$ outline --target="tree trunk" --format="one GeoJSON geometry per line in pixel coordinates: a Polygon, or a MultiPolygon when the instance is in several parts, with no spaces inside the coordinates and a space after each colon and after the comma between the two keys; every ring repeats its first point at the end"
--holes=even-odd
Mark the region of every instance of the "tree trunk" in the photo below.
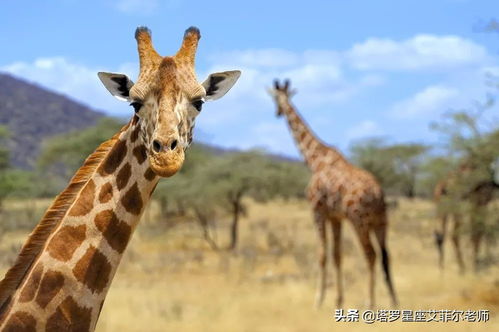
{"type": "Polygon", "coordinates": [[[202,231],[203,237],[207,242],[209,244],[210,248],[214,250],[218,250],[218,246],[216,242],[212,236],[211,236],[209,228],[209,221],[207,216],[202,213],[199,209],[195,209],[196,218],[197,218],[199,224],[200,224],[202,231]]]}
{"type": "Polygon", "coordinates": [[[408,187],[406,193],[406,197],[413,199],[415,196],[416,177],[417,176],[413,172],[410,176],[410,181],[409,179],[408,187]]]}
{"type": "Polygon", "coordinates": [[[238,197],[232,202],[232,206],[233,218],[230,231],[230,243],[228,247],[229,250],[234,250],[237,245],[238,237],[238,228],[239,220],[241,209],[240,197],[238,197]]]}

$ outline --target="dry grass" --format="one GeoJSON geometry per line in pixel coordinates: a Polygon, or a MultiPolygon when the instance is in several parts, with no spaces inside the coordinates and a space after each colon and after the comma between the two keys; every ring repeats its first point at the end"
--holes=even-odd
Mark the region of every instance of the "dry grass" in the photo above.
{"type": "MultiPolygon", "coordinates": [[[[170,228],[157,219],[157,205],[151,205],[129,246],[109,293],[98,326],[97,331],[278,331],[384,330],[443,331],[447,330],[478,331],[499,331],[499,266],[492,266],[477,275],[470,273],[459,276],[448,244],[447,270],[442,274],[436,267],[437,256],[433,243],[434,212],[431,202],[401,200],[399,206],[390,213],[390,226],[389,244],[392,258],[395,283],[401,303],[399,309],[490,309],[492,319],[487,323],[376,323],[372,325],[361,323],[334,323],[335,278],[331,277],[325,306],[320,310],[313,309],[316,269],[316,237],[308,205],[301,201],[284,202],[280,201],[264,204],[250,203],[249,216],[241,222],[241,239],[238,251],[233,253],[211,251],[201,237],[198,225],[185,222],[170,228]]],[[[367,293],[366,266],[351,228],[347,226],[344,233],[344,264],[345,308],[365,309],[365,297],[367,293]]],[[[10,230],[1,237],[0,252],[5,258],[0,260],[0,272],[2,272],[27,233],[23,230],[10,230]]],[[[377,309],[390,309],[388,295],[378,266],[377,309]]],[[[226,224],[222,220],[218,229],[218,242],[226,243],[226,224]]]]}

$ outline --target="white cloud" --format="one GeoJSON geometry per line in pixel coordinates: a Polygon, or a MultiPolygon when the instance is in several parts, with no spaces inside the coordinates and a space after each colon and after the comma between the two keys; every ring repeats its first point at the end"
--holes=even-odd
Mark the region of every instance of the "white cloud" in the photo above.
{"type": "Polygon", "coordinates": [[[362,70],[407,70],[438,69],[484,63],[488,59],[486,49],[470,40],[455,36],[439,36],[426,34],[422,34],[403,41],[396,41],[388,39],[371,38],[362,43],[355,44],[345,55],[348,61],[354,68],[362,70]]]}
{"type": "Polygon", "coordinates": [[[240,50],[216,54],[216,55],[210,57],[212,61],[228,64],[236,64],[246,66],[269,67],[282,67],[291,66],[297,64],[299,60],[299,56],[293,52],[281,49],[251,49],[249,50],[240,50]]]}
{"type": "MultiPolygon", "coordinates": [[[[117,115],[123,115],[127,110],[126,104],[120,102],[112,97],[101,83],[97,76],[97,72],[105,69],[101,68],[89,68],[83,65],[74,63],[63,57],[51,57],[49,58],[39,58],[30,63],[28,62],[16,62],[12,64],[0,67],[0,70],[39,84],[62,94],[66,95],[92,107],[117,115]]],[[[128,74],[133,77],[130,72],[132,66],[129,64],[124,64],[115,71],[119,72],[123,72],[128,74]]]]}
{"type": "Polygon", "coordinates": [[[456,97],[460,96],[457,89],[440,85],[434,85],[428,87],[405,100],[395,103],[390,113],[398,118],[412,118],[419,117],[433,113],[445,111],[453,105],[451,104],[456,102],[456,97]]]}
{"type": "Polygon", "coordinates": [[[369,137],[382,135],[384,132],[376,122],[369,120],[365,120],[350,128],[346,132],[346,140],[355,140],[369,137]]]}
{"type": "Polygon", "coordinates": [[[265,89],[271,86],[274,79],[291,79],[292,85],[299,90],[296,99],[305,108],[344,102],[358,93],[365,87],[383,84],[382,76],[366,75],[354,80],[348,80],[344,73],[341,56],[338,52],[329,50],[308,50],[301,52],[293,52],[281,49],[262,49],[219,53],[214,56],[210,57],[211,62],[218,64],[211,68],[210,72],[223,70],[238,69],[242,70],[243,74],[228,98],[248,101],[253,100],[268,103],[269,99],[265,89]]]}
{"type": "MultiPolygon", "coordinates": [[[[296,149],[282,119],[274,120],[275,105],[266,91],[275,78],[289,78],[298,92],[293,101],[305,115],[307,121],[327,140],[337,139],[338,132],[345,133],[343,141],[390,133],[390,128],[383,128],[383,124],[368,120],[355,123],[354,117],[346,113],[342,114],[342,127],[333,133],[330,125],[335,123],[335,117],[328,111],[339,106],[348,108],[351,103],[355,109],[388,109],[390,114],[377,114],[402,123],[416,119],[426,120],[436,112],[444,111],[451,107],[466,105],[470,100],[483,95],[483,88],[477,82],[483,79],[483,73],[488,72],[498,75],[499,69],[497,63],[483,47],[463,38],[452,36],[419,35],[404,41],[372,38],[343,52],[332,50],[317,50],[293,51],[282,49],[254,49],[233,51],[215,54],[209,57],[209,68],[200,73],[199,79],[205,79],[210,72],[238,69],[244,73],[232,90],[221,100],[206,105],[197,123],[197,127],[213,137],[213,143],[244,148],[262,146],[276,152],[295,154],[296,149]],[[392,104],[389,100],[404,88],[404,82],[398,83],[399,71],[410,71],[424,74],[425,82],[430,78],[430,85],[412,96],[392,104]],[[377,99],[373,92],[383,93],[382,98],[377,99]],[[435,76],[435,69],[441,70],[435,76]],[[396,85],[396,92],[390,91],[396,85]],[[383,91],[375,87],[383,86],[383,91]]],[[[63,57],[39,58],[32,62],[17,62],[0,68],[13,74],[38,83],[97,108],[116,115],[130,115],[130,110],[127,105],[112,98],[99,81],[96,74],[100,70],[128,73],[132,79],[136,77],[138,64],[124,64],[115,68],[91,68],[63,57]]]]}

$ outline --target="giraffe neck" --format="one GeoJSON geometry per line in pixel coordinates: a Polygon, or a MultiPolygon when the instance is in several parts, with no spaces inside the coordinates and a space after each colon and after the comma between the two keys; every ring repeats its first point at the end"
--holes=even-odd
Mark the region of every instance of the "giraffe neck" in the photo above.
{"type": "Polygon", "coordinates": [[[322,168],[324,163],[331,165],[339,161],[345,161],[343,156],[335,148],[325,145],[313,132],[288,99],[282,102],[280,107],[286,117],[294,138],[295,142],[304,158],[307,165],[312,171],[316,171],[322,168]]]}
{"type": "MultiPolygon", "coordinates": [[[[68,208],[46,238],[38,253],[6,302],[0,305],[0,330],[16,329],[57,331],[64,330],[92,331],[95,326],[107,292],[125,249],[158,180],[149,167],[146,151],[139,134],[139,122],[136,118],[116,136],[107,153],[95,167],[68,208]]],[[[46,213],[51,212],[52,206],[46,213]]]]}

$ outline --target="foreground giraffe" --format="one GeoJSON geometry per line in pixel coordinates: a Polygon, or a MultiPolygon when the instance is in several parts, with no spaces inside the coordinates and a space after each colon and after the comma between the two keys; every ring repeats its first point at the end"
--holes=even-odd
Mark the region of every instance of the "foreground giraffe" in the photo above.
{"type": "Polygon", "coordinates": [[[140,64],[140,73],[136,85],[123,74],[99,73],[99,77],[108,90],[118,99],[130,102],[136,112],[129,123],[109,140],[100,145],[77,172],[66,189],[57,197],[23,247],[15,263],[0,283],[0,331],[93,331],[110,285],[124,251],[151,195],[160,177],[172,177],[181,167],[184,160],[184,151],[191,142],[195,118],[201,110],[204,101],[218,99],[232,87],[240,75],[240,71],[234,71],[212,74],[201,85],[197,81],[194,68],[195,53],[200,35],[198,28],[191,27],[185,32],[182,46],[173,57],[162,57],[153,48],[150,32],[147,28],[141,27],[136,30],[135,37],[137,41],[140,64]]]}
{"type": "MultiPolygon", "coordinates": [[[[454,190],[457,182],[461,179],[469,178],[471,173],[476,169],[468,163],[462,163],[458,169],[450,173],[443,179],[436,184],[434,191],[434,200],[437,206],[439,220],[440,224],[434,235],[438,251],[440,268],[444,269],[444,246],[447,235],[448,224],[450,223],[452,229],[451,238],[456,258],[460,273],[464,273],[465,266],[461,249],[460,239],[463,231],[463,216],[461,211],[457,208],[442,207],[441,204],[445,204],[445,200],[452,200],[451,196],[455,196],[454,190]]],[[[479,251],[484,234],[482,224],[485,210],[494,197],[494,192],[499,189],[499,185],[492,180],[483,180],[473,185],[471,189],[466,188],[465,193],[458,193],[456,199],[460,202],[468,201],[470,205],[469,221],[472,249],[472,260],[475,273],[478,269],[478,261],[479,251]]],[[[455,200],[451,204],[458,204],[455,200]]]]}
{"type": "Polygon", "coordinates": [[[386,245],[387,217],[383,191],[373,176],[369,173],[351,164],[334,148],[325,144],[310,130],[291,103],[289,98],[295,93],[289,89],[289,80],[282,86],[276,80],[274,89],[270,91],[274,98],[277,105],[277,116],[285,115],[294,138],[312,174],[307,191],[307,196],[312,205],[320,243],[319,252],[319,280],[316,298],[316,306],[320,306],[324,300],[327,274],[326,269],[327,256],[326,252],[327,246],[326,223],[330,223],[332,227],[333,245],[333,254],[337,278],[337,305],[341,307],[343,300],[343,291],[341,269],[341,257],[342,253],[341,240],[342,219],[346,218],[350,220],[359,239],[368,264],[369,274],[369,306],[373,307],[375,303],[375,265],[376,253],[370,238],[372,232],[381,248],[382,263],[386,281],[393,304],[398,304],[391,278],[388,251],[386,245]]]}

